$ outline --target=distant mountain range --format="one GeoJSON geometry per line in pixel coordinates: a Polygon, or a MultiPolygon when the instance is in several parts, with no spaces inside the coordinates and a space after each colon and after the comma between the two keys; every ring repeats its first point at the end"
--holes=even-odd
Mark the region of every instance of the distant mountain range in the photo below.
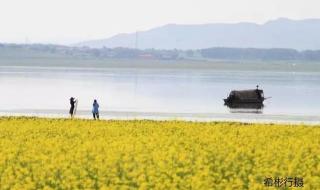
{"type": "Polygon", "coordinates": [[[222,24],[223,23],[196,25],[181,25],[171,24],[145,31],[128,34],[120,34],[107,39],[88,41],[75,44],[75,46],[85,46],[93,48],[100,48],[104,47],[111,48],[120,47],[146,49],[179,49],[183,50],[190,49],[201,49],[215,47],[251,48],[288,48],[300,50],[311,50],[320,49],[320,19],[293,20],[282,18],[280,18],[261,25],[252,23],[222,24]]]}

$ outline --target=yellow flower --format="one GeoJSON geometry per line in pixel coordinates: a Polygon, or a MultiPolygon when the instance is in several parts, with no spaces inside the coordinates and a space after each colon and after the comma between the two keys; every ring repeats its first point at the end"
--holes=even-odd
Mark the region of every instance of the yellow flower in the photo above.
{"type": "Polygon", "coordinates": [[[320,167],[320,126],[314,126],[275,124],[248,124],[224,122],[205,122],[157,121],[144,120],[120,121],[115,120],[95,122],[88,120],[43,119],[37,118],[3,117],[0,121],[0,188],[5,189],[229,189],[265,189],[264,181],[266,177],[299,177],[304,179],[304,186],[308,189],[320,189],[320,167]]]}

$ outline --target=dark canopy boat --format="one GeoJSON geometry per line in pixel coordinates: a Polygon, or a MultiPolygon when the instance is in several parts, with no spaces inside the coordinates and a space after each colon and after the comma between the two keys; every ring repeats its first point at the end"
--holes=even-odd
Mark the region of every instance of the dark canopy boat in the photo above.
{"type": "Polygon", "coordinates": [[[226,105],[232,108],[262,108],[263,106],[263,102],[265,99],[263,90],[259,89],[257,85],[257,87],[256,89],[246,90],[234,90],[230,92],[229,96],[225,99],[224,98],[225,105],[226,105]]]}

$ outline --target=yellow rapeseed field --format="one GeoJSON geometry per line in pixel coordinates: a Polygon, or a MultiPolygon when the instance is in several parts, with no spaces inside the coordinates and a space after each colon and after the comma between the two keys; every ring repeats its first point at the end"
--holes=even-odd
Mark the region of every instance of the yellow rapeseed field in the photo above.
{"type": "MultiPolygon", "coordinates": [[[[253,124],[247,124],[224,122],[211,122],[155,121],[103,121],[79,120],[23,118],[0,118],[0,189],[142,189],[280,189],[275,187],[266,187],[264,183],[266,178],[270,177],[275,178],[296,177],[303,178],[304,189],[320,189],[320,126],[253,124]]],[[[290,189],[301,189],[301,187],[291,187],[290,189]]]]}

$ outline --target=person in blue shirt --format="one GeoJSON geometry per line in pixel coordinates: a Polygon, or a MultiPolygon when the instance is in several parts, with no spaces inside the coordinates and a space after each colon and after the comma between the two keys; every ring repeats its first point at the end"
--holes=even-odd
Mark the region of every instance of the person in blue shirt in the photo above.
{"type": "Polygon", "coordinates": [[[99,103],[98,105],[96,98],[93,103],[93,106],[92,111],[94,120],[98,119],[99,121],[99,103]]]}

